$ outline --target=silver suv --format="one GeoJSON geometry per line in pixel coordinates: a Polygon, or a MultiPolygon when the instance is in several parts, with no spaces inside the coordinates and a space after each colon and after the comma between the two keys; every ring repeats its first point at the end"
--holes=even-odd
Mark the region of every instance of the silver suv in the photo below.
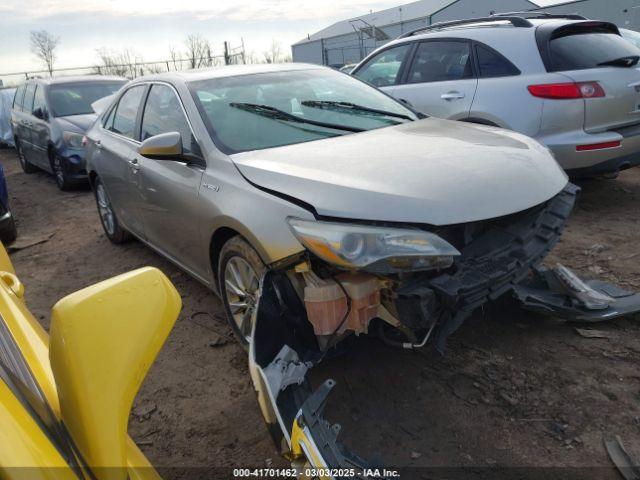
{"type": "Polygon", "coordinates": [[[352,74],[427,114],[439,117],[507,128],[533,137],[552,150],[558,162],[573,177],[616,172],[640,164],[640,71],[637,67],[640,49],[623,39],[614,24],[598,21],[589,21],[577,16],[558,16],[536,13],[504,16],[440,23],[408,33],[372,53],[355,68],[352,74]]]}

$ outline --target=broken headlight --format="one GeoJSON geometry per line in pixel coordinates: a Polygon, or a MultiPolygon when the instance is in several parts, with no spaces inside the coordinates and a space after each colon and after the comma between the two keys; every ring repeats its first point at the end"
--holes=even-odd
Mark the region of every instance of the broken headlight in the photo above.
{"type": "Polygon", "coordinates": [[[435,234],[416,229],[403,229],[303,220],[289,217],[288,222],[296,238],[309,250],[323,260],[343,268],[364,270],[381,274],[448,268],[452,265],[454,256],[461,255],[457,249],[435,234]]]}

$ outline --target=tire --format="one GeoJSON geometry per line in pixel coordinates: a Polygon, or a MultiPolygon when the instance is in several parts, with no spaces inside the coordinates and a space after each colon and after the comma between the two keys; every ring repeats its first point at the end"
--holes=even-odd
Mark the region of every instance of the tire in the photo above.
{"type": "Polygon", "coordinates": [[[59,155],[53,149],[49,149],[49,159],[52,171],[58,187],[61,191],[67,191],[71,188],[72,184],[69,179],[68,179],[64,162],[65,162],[63,158],[59,155]]]}
{"type": "Polygon", "coordinates": [[[257,253],[241,236],[235,236],[226,242],[222,248],[219,256],[218,273],[220,292],[228,322],[239,343],[246,349],[248,348],[253,325],[253,312],[257,303],[257,295],[260,281],[267,269],[257,253]]]}
{"type": "Polygon", "coordinates": [[[17,230],[13,216],[12,215],[9,222],[4,226],[0,232],[0,239],[4,245],[9,244],[16,240],[17,236],[17,230]]]}
{"type": "Polygon", "coordinates": [[[15,147],[18,154],[19,162],[21,167],[23,171],[27,174],[35,173],[38,169],[27,160],[25,156],[21,146],[20,142],[16,137],[15,143],[15,147]]]}
{"type": "Polygon", "coordinates": [[[120,244],[125,242],[130,239],[130,235],[125,229],[120,226],[106,190],[99,177],[95,178],[95,184],[94,193],[101,223],[106,236],[113,244],[120,244]]]}

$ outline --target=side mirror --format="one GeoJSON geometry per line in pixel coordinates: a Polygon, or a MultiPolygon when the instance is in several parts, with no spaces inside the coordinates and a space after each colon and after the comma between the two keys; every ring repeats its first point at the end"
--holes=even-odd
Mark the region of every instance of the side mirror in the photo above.
{"type": "Polygon", "coordinates": [[[33,110],[32,114],[37,118],[43,120],[44,120],[46,116],[44,110],[40,107],[39,107],[34,110],[33,110]]]}
{"type": "Polygon", "coordinates": [[[178,157],[181,157],[183,153],[181,134],[177,132],[168,132],[151,137],[143,141],[138,151],[142,156],[154,159],[163,160],[174,160],[178,157]]]}
{"type": "Polygon", "coordinates": [[[167,277],[159,269],[146,267],[102,282],[74,293],[59,301],[52,309],[49,357],[60,401],[62,420],[87,464],[98,480],[124,480],[128,479],[127,468],[128,419],[133,401],[144,378],[177,319],[181,306],[180,296],[167,277]]]}

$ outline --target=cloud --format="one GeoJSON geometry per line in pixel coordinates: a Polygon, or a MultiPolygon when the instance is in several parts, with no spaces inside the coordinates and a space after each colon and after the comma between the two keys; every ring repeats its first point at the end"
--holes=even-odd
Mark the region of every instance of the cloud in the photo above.
{"type": "Polygon", "coordinates": [[[226,18],[235,21],[305,20],[349,16],[354,14],[365,13],[370,9],[385,8],[398,2],[379,0],[352,0],[348,3],[341,0],[235,0],[233,8],[226,2],[206,0],[186,0],[182,1],[168,0],[66,0],[62,1],[48,0],[5,0],[0,7],[0,11],[23,20],[41,20],[51,17],[84,14],[106,15],[114,17],[149,16],[178,14],[183,15],[191,15],[198,19],[226,18]]]}

